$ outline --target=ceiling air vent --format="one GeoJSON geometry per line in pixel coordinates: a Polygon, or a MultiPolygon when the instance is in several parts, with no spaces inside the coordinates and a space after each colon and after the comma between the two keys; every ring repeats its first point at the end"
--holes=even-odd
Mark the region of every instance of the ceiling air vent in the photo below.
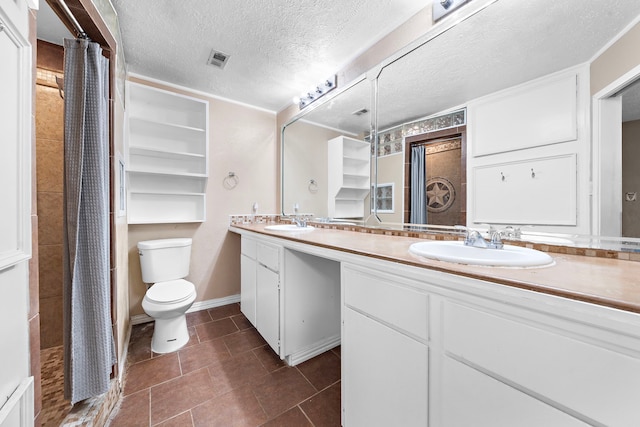
{"type": "Polygon", "coordinates": [[[353,115],[360,116],[365,114],[369,112],[370,111],[366,108],[363,108],[363,109],[358,110],[351,113],[353,115]]]}
{"type": "Polygon", "coordinates": [[[230,56],[230,55],[224,53],[216,50],[212,49],[206,64],[218,67],[218,68],[223,69],[225,66],[230,56]]]}

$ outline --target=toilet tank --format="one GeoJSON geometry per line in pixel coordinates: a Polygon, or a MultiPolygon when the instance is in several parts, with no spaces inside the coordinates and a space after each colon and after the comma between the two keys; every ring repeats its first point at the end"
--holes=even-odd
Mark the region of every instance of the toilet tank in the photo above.
{"type": "Polygon", "coordinates": [[[143,283],[155,283],[184,278],[188,275],[189,269],[192,238],[173,238],[171,239],[164,239],[144,241],[140,241],[137,245],[140,259],[143,283]]]}

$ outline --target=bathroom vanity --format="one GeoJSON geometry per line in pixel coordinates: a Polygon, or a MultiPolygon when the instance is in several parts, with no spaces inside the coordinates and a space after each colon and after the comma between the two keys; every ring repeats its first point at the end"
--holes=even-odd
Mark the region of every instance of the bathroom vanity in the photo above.
{"type": "Polygon", "coordinates": [[[342,342],[342,425],[347,426],[374,425],[432,426],[547,426],[637,426],[640,422],[637,406],[640,392],[640,262],[552,253],[556,265],[542,268],[522,269],[470,266],[414,257],[407,251],[416,238],[330,229],[316,229],[311,232],[272,232],[264,229],[265,224],[232,225],[229,230],[242,236],[242,310],[276,352],[292,366],[342,342]]]}

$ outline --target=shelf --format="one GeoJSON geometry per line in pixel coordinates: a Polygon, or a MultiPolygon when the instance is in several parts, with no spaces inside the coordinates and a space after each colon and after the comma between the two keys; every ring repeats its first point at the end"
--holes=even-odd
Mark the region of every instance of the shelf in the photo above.
{"type": "Polygon", "coordinates": [[[190,126],[172,123],[168,123],[164,121],[150,119],[141,117],[136,117],[135,116],[128,118],[133,122],[139,122],[147,126],[159,127],[163,128],[172,129],[176,129],[182,131],[188,131],[201,133],[206,131],[206,129],[190,126]]]}
{"type": "Polygon", "coordinates": [[[352,218],[363,217],[365,213],[364,200],[370,192],[370,143],[347,137],[342,136],[328,140],[328,216],[333,217],[347,217],[352,218]]]}
{"type": "Polygon", "coordinates": [[[198,222],[203,222],[205,219],[205,194],[201,193],[197,194],[189,193],[171,193],[129,192],[129,224],[152,223],[198,222]]]}
{"type": "Polygon", "coordinates": [[[165,171],[161,171],[139,170],[133,170],[131,169],[127,172],[134,174],[148,174],[153,175],[176,176],[184,177],[201,178],[207,178],[207,174],[189,173],[184,173],[165,171]]]}
{"type": "Polygon", "coordinates": [[[178,192],[171,192],[149,191],[130,191],[131,196],[132,195],[149,195],[172,196],[205,196],[205,193],[200,193],[178,192]]]}
{"type": "Polygon", "coordinates": [[[128,82],[127,99],[128,106],[127,113],[128,147],[128,223],[133,224],[200,222],[205,221],[205,205],[208,170],[208,102],[195,98],[135,83],[128,82]]]}
{"type": "Polygon", "coordinates": [[[129,153],[133,155],[142,155],[154,157],[168,158],[181,157],[187,157],[204,158],[207,157],[203,154],[187,152],[180,152],[161,149],[149,148],[133,146],[130,146],[129,153]]]}

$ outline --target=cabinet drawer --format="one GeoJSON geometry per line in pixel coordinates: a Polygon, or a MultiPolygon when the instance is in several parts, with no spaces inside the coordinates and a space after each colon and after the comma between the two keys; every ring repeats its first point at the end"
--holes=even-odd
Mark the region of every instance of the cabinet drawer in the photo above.
{"type": "MultiPolygon", "coordinates": [[[[448,302],[444,306],[444,348],[447,353],[493,376],[507,381],[519,389],[544,397],[556,406],[569,409],[603,425],[637,425],[638,419],[637,404],[640,400],[640,357],[619,352],[597,341],[583,341],[576,334],[540,326],[532,321],[523,320],[530,314],[523,310],[521,320],[514,320],[476,308],[448,302]]],[[[606,341],[616,342],[614,333],[602,330],[592,330],[576,323],[575,328],[588,336],[599,336],[610,335],[606,341]]]]}
{"type": "Polygon", "coordinates": [[[279,247],[259,242],[256,244],[257,254],[257,258],[258,263],[277,273],[279,270],[279,247]]]}
{"type": "Polygon", "coordinates": [[[401,282],[410,282],[405,279],[400,279],[381,273],[374,275],[345,267],[343,267],[344,304],[407,333],[424,342],[428,341],[428,295],[403,286],[401,282]]]}
{"type": "Polygon", "coordinates": [[[566,75],[531,84],[490,95],[469,105],[470,139],[474,142],[472,146],[474,157],[576,140],[577,136],[577,74],[571,73],[566,75]]]}
{"type": "Polygon", "coordinates": [[[257,249],[256,248],[257,242],[254,240],[245,237],[241,237],[241,254],[245,255],[250,258],[255,260],[256,258],[256,253],[257,249]]]}

